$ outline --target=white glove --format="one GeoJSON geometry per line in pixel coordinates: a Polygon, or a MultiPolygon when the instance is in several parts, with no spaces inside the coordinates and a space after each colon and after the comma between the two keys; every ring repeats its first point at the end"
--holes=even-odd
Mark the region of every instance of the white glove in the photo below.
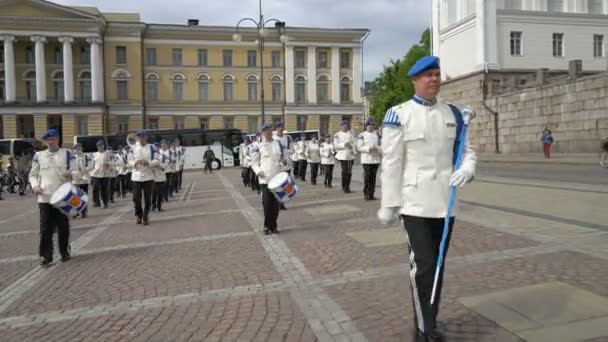
{"type": "Polygon", "coordinates": [[[398,218],[398,207],[381,207],[378,211],[377,215],[379,220],[383,225],[387,225],[392,224],[396,222],[398,218]]]}
{"type": "Polygon", "coordinates": [[[472,179],[474,175],[472,171],[467,168],[465,168],[461,167],[461,168],[453,172],[449,179],[449,185],[452,186],[458,187],[462,187],[467,183],[472,180],[472,179]]]}

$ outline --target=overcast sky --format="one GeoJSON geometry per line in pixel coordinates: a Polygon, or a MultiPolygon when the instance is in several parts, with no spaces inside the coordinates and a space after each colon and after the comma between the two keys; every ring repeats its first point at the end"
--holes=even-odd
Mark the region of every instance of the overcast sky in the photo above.
{"type": "MultiPolygon", "coordinates": [[[[402,57],[411,45],[417,43],[422,31],[430,25],[430,1],[426,0],[263,0],[263,11],[266,18],[273,17],[287,22],[288,26],[367,28],[371,29],[371,34],[364,44],[364,80],[373,80],[389,60],[402,57]]],[[[200,19],[200,25],[234,25],[241,17],[256,17],[258,13],[258,0],[94,0],[50,0],[59,4],[96,7],[105,12],[133,12],[140,13],[144,22],[151,23],[185,23],[188,18],[200,19]]]]}

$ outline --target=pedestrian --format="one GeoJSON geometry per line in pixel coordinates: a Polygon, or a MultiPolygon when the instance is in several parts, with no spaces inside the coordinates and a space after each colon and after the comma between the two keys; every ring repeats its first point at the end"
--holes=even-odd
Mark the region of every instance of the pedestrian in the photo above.
{"type": "Polygon", "coordinates": [[[381,158],[380,136],[375,128],[375,124],[371,118],[368,118],[365,123],[365,131],[359,134],[357,145],[358,150],[361,154],[361,163],[363,167],[364,175],[364,200],[375,200],[374,193],[375,195],[376,178],[379,165],[381,158]]]}
{"type": "MultiPolygon", "coordinates": [[[[83,148],[81,144],[77,143],[74,147],[73,153],[75,158],[74,165],[74,169],[72,172],[72,183],[82,190],[86,194],[88,195],[89,184],[90,178],[89,171],[92,164],[91,158],[83,152],[83,148]]],[[[87,218],[88,208],[88,203],[79,215],[83,219],[87,218]]]]}
{"type": "Polygon", "coordinates": [[[212,174],[212,163],[216,158],[214,153],[211,149],[211,146],[207,146],[207,150],[204,153],[203,157],[205,166],[204,169],[204,173],[210,172],[208,173],[212,174]]]}
{"type": "Polygon", "coordinates": [[[542,133],[541,136],[541,141],[543,145],[543,150],[545,158],[550,158],[550,156],[551,146],[554,141],[551,130],[549,130],[547,126],[542,133]]]}
{"type": "Polygon", "coordinates": [[[54,129],[48,129],[42,138],[48,149],[34,153],[29,179],[33,192],[37,195],[40,217],[40,235],[39,254],[42,259],[40,263],[41,267],[46,268],[51,267],[53,260],[53,234],[57,229],[58,237],[58,246],[62,263],[71,259],[69,242],[70,232],[69,218],[49,203],[52,195],[59,187],[71,178],[75,163],[73,154],[68,150],[59,147],[59,132],[54,129]]]}
{"type": "MultiPolygon", "coordinates": [[[[400,215],[406,232],[410,253],[410,276],[415,318],[415,341],[445,341],[443,334],[438,331],[437,322],[442,287],[443,267],[439,271],[434,304],[430,303],[436,267],[445,218],[448,212],[450,187],[455,186],[461,187],[474,178],[477,157],[470,147],[466,147],[460,169],[453,171],[455,160],[454,152],[459,140],[463,119],[459,110],[437,99],[441,81],[439,58],[432,56],[427,56],[418,60],[408,72],[414,86],[415,94],[411,100],[389,109],[385,115],[383,123],[382,140],[381,207],[378,213],[379,220],[385,224],[391,223],[400,215]]],[[[450,217],[443,257],[447,254],[455,217],[450,217]]]]}
{"type": "Polygon", "coordinates": [[[349,129],[349,121],[343,120],[341,123],[341,130],[334,135],[334,147],[337,152],[336,159],[340,161],[342,182],[342,190],[346,193],[351,193],[350,186],[352,175],[352,170],[356,153],[355,146],[355,139],[352,133],[349,129]]]}
{"type": "Polygon", "coordinates": [[[152,195],[154,184],[154,173],[153,168],[158,166],[159,162],[158,157],[158,151],[154,145],[147,143],[147,139],[145,131],[141,130],[136,133],[137,141],[130,156],[129,163],[132,167],[133,199],[135,207],[135,216],[137,217],[136,224],[149,225],[149,214],[152,203],[152,195]],[[143,209],[142,206],[142,193],[143,195],[143,209]]]}
{"type": "Polygon", "coordinates": [[[109,154],[105,150],[105,144],[103,141],[99,140],[96,144],[98,151],[93,154],[92,160],[93,164],[91,174],[91,181],[93,189],[93,207],[100,207],[102,202],[104,210],[108,208],[108,197],[109,193],[108,188],[108,178],[110,166],[109,154]]]}
{"type": "Polygon", "coordinates": [[[324,184],[326,188],[332,188],[333,174],[333,170],[335,162],[335,156],[336,152],[333,147],[332,140],[330,136],[326,136],[325,141],[320,148],[321,162],[323,166],[324,172],[324,184]]]}
{"type": "Polygon", "coordinates": [[[317,179],[318,171],[320,163],[320,147],[317,141],[316,136],[313,136],[310,141],[306,146],[305,153],[307,158],[307,163],[310,165],[311,181],[312,186],[317,184],[317,179]]]}

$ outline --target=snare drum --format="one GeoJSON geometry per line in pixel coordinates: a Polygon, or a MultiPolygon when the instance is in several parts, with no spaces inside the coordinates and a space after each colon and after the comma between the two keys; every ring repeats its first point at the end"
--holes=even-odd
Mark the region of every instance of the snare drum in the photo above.
{"type": "Polygon", "coordinates": [[[299,188],[291,176],[286,172],[281,172],[271,179],[268,184],[268,188],[275,196],[279,201],[279,202],[284,203],[290,201],[296,194],[299,188]]]}
{"type": "Polygon", "coordinates": [[[87,207],[88,199],[88,195],[81,189],[70,183],[64,183],[53,193],[50,199],[50,204],[61,211],[65,215],[69,217],[79,214],[87,207]]]}

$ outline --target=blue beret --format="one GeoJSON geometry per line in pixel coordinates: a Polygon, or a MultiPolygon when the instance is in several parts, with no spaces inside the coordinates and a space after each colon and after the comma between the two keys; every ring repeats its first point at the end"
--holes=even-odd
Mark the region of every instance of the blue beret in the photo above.
{"type": "Polygon", "coordinates": [[[349,121],[347,120],[342,120],[340,124],[341,125],[348,125],[349,123],[349,121]]]}
{"type": "Polygon", "coordinates": [[[102,140],[98,140],[96,144],[96,146],[105,146],[105,144],[102,140]]]}
{"type": "Polygon", "coordinates": [[[276,120],[274,127],[276,128],[280,127],[284,127],[284,124],[282,120],[278,120],[277,122],[276,120]]]}
{"type": "Polygon", "coordinates": [[[59,132],[55,129],[50,129],[46,131],[42,138],[44,140],[45,140],[51,137],[59,137],[59,132]]]}
{"type": "Polygon", "coordinates": [[[110,146],[108,146],[106,150],[110,152],[112,151],[112,147],[110,146]]]}
{"type": "Polygon", "coordinates": [[[411,68],[408,72],[407,76],[411,77],[415,76],[425,71],[433,69],[440,69],[439,58],[434,56],[424,56],[417,61],[411,68]]]}
{"type": "Polygon", "coordinates": [[[266,123],[262,125],[261,130],[262,131],[268,129],[272,129],[272,126],[268,123],[266,123]]]}
{"type": "Polygon", "coordinates": [[[160,144],[167,144],[167,141],[164,139],[163,138],[160,142],[160,144]]]}
{"type": "Polygon", "coordinates": [[[373,119],[372,118],[368,118],[365,122],[365,126],[373,125],[374,123],[373,119]]]}
{"type": "Polygon", "coordinates": [[[144,130],[138,130],[136,133],[136,135],[137,137],[146,136],[146,134],[144,130]]]}

